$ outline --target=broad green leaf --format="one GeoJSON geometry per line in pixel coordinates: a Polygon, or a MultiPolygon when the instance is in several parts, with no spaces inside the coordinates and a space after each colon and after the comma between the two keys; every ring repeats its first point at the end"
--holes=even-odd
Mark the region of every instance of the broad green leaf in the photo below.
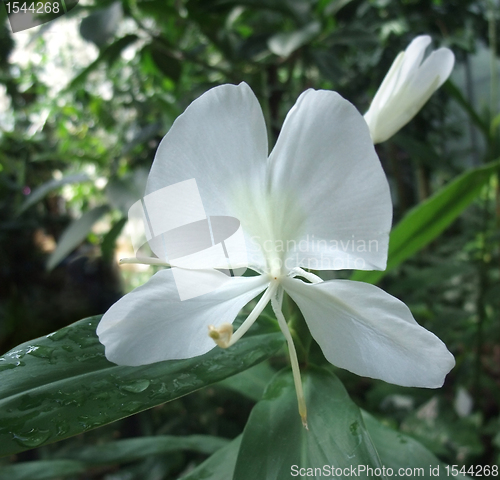
{"type": "Polygon", "coordinates": [[[51,191],[61,187],[61,186],[72,183],[79,183],[83,182],[90,181],[90,178],[85,174],[75,174],[73,175],[69,175],[58,180],[54,179],[47,182],[37,188],[31,193],[23,204],[20,208],[18,213],[20,214],[43,198],[51,191]]]}
{"type": "Polygon", "coordinates": [[[73,475],[85,472],[92,466],[126,463],[144,459],[152,455],[159,455],[184,450],[190,450],[205,454],[211,454],[228,445],[231,441],[222,438],[205,435],[193,435],[183,437],[165,436],[144,437],[120,440],[95,446],[77,447],[71,450],[65,450],[59,455],[62,459],[24,462],[0,468],[0,480],[12,480],[27,479],[32,480],[51,479],[61,476],[73,475]]]}
{"type": "Polygon", "coordinates": [[[268,362],[263,362],[255,366],[236,375],[219,382],[219,385],[237,392],[250,399],[257,401],[261,399],[267,385],[269,383],[276,372],[270,366],[268,362]]]}
{"type": "Polygon", "coordinates": [[[63,439],[128,416],[182,396],[247,369],[269,357],[283,345],[282,333],[268,333],[246,336],[228,350],[216,348],[204,355],[186,360],[168,361],[137,367],[116,366],[104,357],[104,347],[100,344],[95,332],[100,316],[84,319],[47,336],[27,342],[15,348],[0,358],[0,456],[18,452],[63,439]]]}
{"type": "Polygon", "coordinates": [[[16,464],[0,467],[0,480],[51,480],[68,476],[81,474],[85,472],[87,468],[85,464],[79,461],[67,460],[42,460],[40,461],[24,462],[16,464]]]}
{"type": "Polygon", "coordinates": [[[471,170],[459,176],[426,200],[409,211],[401,221],[392,230],[390,236],[387,267],[385,271],[357,271],[351,276],[351,280],[362,281],[375,284],[389,271],[394,268],[430,243],[448,227],[479,194],[494,172],[498,171],[500,167],[500,162],[494,162],[483,167],[471,170]]]}
{"type": "Polygon", "coordinates": [[[81,461],[88,465],[102,465],[129,462],[150,456],[184,450],[190,450],[205,454],[212,454],[227,445],[230,441],[222,438],[207,435],[175,436],[162,435],[164,436],[156,436],[126,439],[95,446],[76,447],[71,450],[64,450],[59,457],[69,460],[81,461]]]}
{"type": "MultiPolygon", "coordinates": [[[[235,469],[234,480],[253,480],[257,479],[280,480],[300,473],[299,468],[321,468],[325,466],[343,469],[341,476],[336,472],[322,471],[322,478],[340,478],[353,476],[352,469],[361,474],[363,467],[381,467],[380,461],[366,429],[359,409],[350,399],[344,387],[334,374],[324,369],[310,367],[302,371],[302,377],[308,412],[308,431],[303,427],[298,412],[297,401],[292,374],[288,369],[277,374],[267,388],[263,398],[253,410],[244,431],[240,450],[235,469]]],[[[308,475],[305,469],[302,479],[308,475]]],[[[370,475],[363,478],[378,478],[370,475]]]]}
{"type": "MultiPolygon", "coordinates": [[[[439,460],[436,456],[416,440],[406,435],[384,425],[378,421],[367,412],[363,411],[363,419],[373,442],[379,454],[382,465],[393,470],[393,475],[387,476],[398,476],[428,478],[449,478],[444,463],[439,460]]],[[[470,478],[466,476],[460,475],[453,478],[463,479],[470,478]]]]}
{"type": "Polygon", "coordinates": [[[282,57],[287,57],[296,50],[306,44],[319,34],[321,27],[320,22],[312,22],[303,28],[289,33],[278,33],[272,36],[268,41],[268,47],[271,52],[282,57]]]}
{"type": "Polygon", "coordinates": [[[233,480],[233,475],[237,457],[241,442],[241,436],[239,436],[226,446],[219,450],[196,468],[187,475],[182,477],[180,480],[233,480]]]}
{"type": "Polygon", "coordinates": [[[109,206],[99,206],[83,214],[80,218],[73,221],[63,233],[58,243],[56,248],[51,254],[47,263],[47,269],[51,270],[57,266],[64,258],[84,240],[90,232],[94,224],[109,210],[109,206]]]}

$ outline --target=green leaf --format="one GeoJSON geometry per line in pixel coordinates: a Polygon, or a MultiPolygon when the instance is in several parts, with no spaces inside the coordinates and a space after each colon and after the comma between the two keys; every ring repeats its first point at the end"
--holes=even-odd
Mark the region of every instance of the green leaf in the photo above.
{"type": "Polygon", "coordinates": [[[138,168],[131,172],[128,173],[122,177],[112,178],[108,183],[105,190],[106,196],[111,206],[120,210],[124,216],[128,216],[128,210],[133,204],[144,196],[149,171],[142,168],[138,168]]]}
{"type": "Polygon", "coordinates": [[[181,61],[171,55],[166,54],[167,49],[160,40],[157,40],[148,46],[153,61],[158,70],[164,75],[176,82],[178,82],[182,72],[182,65],[181,61]]]}
{"type": "Polygon", "coordinates": [[[156,436],[126,439],[94,446],[76,447],[71,450],[65,450],[59,455],[65,459],[83,462],[88,465],[103,465],[129,462],[142,459],[152,455],[164,454],[182,450],[190,450],[205,454],[211,454],[215,452],[229,444],[229,440],[218,437],[206,435],[176,436],[163,435],[161,436],[156,436]]]}
{"type": "Polygon", "coordinates": [[[112,262],[116,246],[116,242],[122,231],[128,219],[124,217],[115,223],[109,231],[104,237],[101,246],[102,258],[108,262],[112,262]]]}
{"type": "Polygon", "coordinates": [[[73,175],[69,175],[58,180],[54,179],[47,182],[43,184],[37,188],[31,193],[23,204],[20,208],[18,214],[20,214],[33,205],[38,202],[48,194],[49,192],[67,184],[78,183],[90,181],[90,178],[85,174],[75,174],[73,175]]]}
{"type": "Polygon", "coordinates": [[[25,462],[0,467],[0,480],[50,480],[71,475],[77,475],[85,472],[86,466],[82,462],[67,460],[43,460],[39,461],[25,462]]]}
{"type": "MultiPolygon", "coordinates": [[[[255,407],[245,428],[233,480],[247,480],[264,479],[269,480],[289,478],[294,472],[293,468],[320,468],[326,465],[349,470],[364,466],[381,467],[376,451],[371,441],[358,408],[350,399],[344,387],[334,374],[324,369],[310,367],[302,372],[302,377],[308,412],[308,431],[303,427],[298,412],[297,401],[292,374],[288,369],[277,374],[267,388],[263,398],[255,407]]],[[[343,478],[344,475],[326,475],[322,472],[326,478],[343,478]]],[[[306,469],[301,478],[308,476],[306,469]]]]}
{"type": "Polygon", "coordinates": [[[86,79],[89,74],[97,68],[99,64],[105,61],[111,66],[118,58],[123,50],[134,42],[138,40],[138,36],[134,34],[129,34],[117,40],[113,43],[103,48],[96,60],[81,71],[70,83],[66,88],[67,91],[74,89],[80,85],[86,79]]]}
{"type": "Polygon", "coordinates": [[[229,440],[207,435],[193,435],[180,437],[172,436],[159,436],[124,439],[95,446],[77,447],[61,452],[59,456],[65,459],[24,462],[0,468],[0,480],[17,480],[22,479],[33,480],[52,479],[61,476],[72,475],[83,473],[92,466],[99,465],[108,465],[126,463],[144,459],[152,455],[159,455],[184,450],[190,450],[205,454],[211,454],[230,444],[229,440]]]}
{"type": "Polygon", "coordinates": [[[269,357],[283,345],[283,336],[279,333],[267,333],[247,336],[228,349],[215,348],[203,356],[177,361],[167,361],[139,367],[116,366],[104,357],[104,347],[100,344],[95,332],[100,316],[82,320],[47,336],[22,344],[0,358],[0,456],[11,454],[63,439],[128,416],[182,396],[247,369],[269,357]]]}
{"type": "Polygon", "coordinates": [[[458,102],[469,116],[470,120],[478,127],[487,139],[489,136],[489,131],[488,124],[482,120],[474,108],[468,101],[465,97],[462,92],[451,80],[447,80],[442,87],[458,102]]]}
{"type": "Polygon", "coordinates": [[[387,267],[385,271],[357,271],[351,276],[351,280],[367,282],[375,284],[391,270],[427,245],[442,233],[480,193],[483,187],[489,180],[492,174],[499,170],[500,162],[494,162],[483,167],[471,170],[459,176],[426,200],[409,211],[401,221],[393,229],[390,236],[387,267]]]}
{"type": "Polygon", "coordinates": [[[196,468],[186,476],[179,480],[232,480],[237,457],[241,442],[241,435],[219,450],[196,468]]]}
{"type": "Polygon", "coordinates": [[[63,259],[85,239],[91,230],[93,225],[109,210],[109,206],[99,206],[85,213],[78,219],[72,222],[63,233],[58,243],[56,248],[51,254],[47,263],[47,269],[51,270],[57,266],[63,259]]]}
{"type": "Polygon", "coordinates": [[[250,399],[257,401],[261,399],[267,385],[269,383],[276,372],[271,368],[268,362],[262,362],[262,363],[231,377],[219,382],[219,385],[237,392],[250,399]]]}
{"type": "Polygon", "coordinates": [[[272,36],[268,41],[268,47],[271,52],[282,57],[287,57],[296,50],[309,42],[318,35],[321,30],[321,24],[318,22],[311,22],[302,29],[287,33],[278,33],[272,36]]]}
{"type": "MultiPolygon", "coordinates": [[[[394,476],[401,476],[427,478],[449,478],[444,463],[439,460],[436,456],[416,440],[404,434],[394,430],[382,424],[367,412],[363,411],[363,419],[367,428],[371,438],[377,449],[381,462],[387,469],[392,467],[394,476]],[[401,475],[398,470],[402,468],[403,470],[410,469],[407,473],[413,473],[410,475],[401,475]],[[432,467],[432,476],[430,471],[432,467]]],[[[467,476],[460,475],[454,478],[466,479],[467,476]]]]}

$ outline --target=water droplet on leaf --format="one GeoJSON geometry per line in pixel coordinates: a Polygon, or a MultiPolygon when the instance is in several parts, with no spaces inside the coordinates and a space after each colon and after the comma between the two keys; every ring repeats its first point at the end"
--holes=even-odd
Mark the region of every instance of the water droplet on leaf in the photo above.
{"type": "Polygon", "coordinates": [[[146,380],[138,380],[132,383],[127,384],[120,387],[123,390],[133,393],[140,393],[144,391],[148,388],[150,384],[150,380],[144,379],[146,380]]]}
{"type": "Polygon", "coordinates": [[[31,448],[39,446],[46,442],[50,436],[50,431],[46,430],[41,430],[33,429],[28,432],[13,435],[15,441],[21,445],[27,447],[31,448]]]}

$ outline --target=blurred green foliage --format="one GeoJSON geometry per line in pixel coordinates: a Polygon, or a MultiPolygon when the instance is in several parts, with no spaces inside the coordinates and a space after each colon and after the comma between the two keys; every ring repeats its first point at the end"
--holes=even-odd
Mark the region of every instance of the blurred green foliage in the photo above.
{"type": "MultiPolygon", "coordinates": [[[[140,196],[158,143],[184,107],[206,90],[222,83],[247,81],[260,100],[270,129],[270,143],[274,143],[285,115],[301,92],[308,88],[334,89],[364,112],[396,54],[418,34],[429,33],[436,43],[453,49],[462,75],[434,95],[419,115],[393,139],[377,148],[394,194],[395,222],[454,178],[500,157],[498,87],[489,71],[475,72],[470,63],[485,45],[494,56],[500,46],[498,2],[475,0],[136,0],[82,2],[70,14],[37,29],[15,58],[14,46],[21,33],[13,35],[0,7],[0,92],[11,106],[0,117],[0,345],[3,352],[26,340],[43,335],[86,316],[102,313],[123,293],[123,281],[116,267],[114,254],[128,208],[140,196]],[[81,50],[72,50],[65,66],[68,77],[59,77],[49,46],[51,35],[64,47],[70,36],[78,39],[81,50]],[[478,104],[474,88],[489,92],[481,77],[491,78],[490,102],[478,104]]],[[[451,464],[498,464],[500,460],[500,254],[499,176],[490,178],[468,210],[427,247],[389,272],[382,280],[384,289],[408,303],[418,322],[437,334],[454,354],[458,362],[441,391],[406,389],[336,371],[355,403],[383,422],[418,440],[442,460],[451,464]]],[[[195,467],[211,450],[151,452],[128,461],[118,461],[91,467],[64,453],[124,437],[202,434],[234,439],[243,429],[254,401],[262,395],[263,387],[285,360],[278,358],[256,375],[206,389],[181,399],[77,437],[14,456],[12,463],[28,460],[54,461],[45,478],[175,478],[195,467]]],[[[490,71],[498,73],[498,62],[490,71]]]]}

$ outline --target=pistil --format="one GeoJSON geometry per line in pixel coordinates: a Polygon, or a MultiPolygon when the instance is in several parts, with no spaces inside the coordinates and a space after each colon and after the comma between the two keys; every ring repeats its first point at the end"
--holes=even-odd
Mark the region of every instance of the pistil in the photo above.
{"type": "Polygon", "coordinates": [[[300,373],[300,368],[298,363],[298,359],[292,337],[285,318],[282,312],[277,298],[273,296],[271,299],[271,304],[278,321],[281,330],[287,341],[290,357],[294,382],[297,396],[299,413],[301,417],[304,428],[308,431],[307,416],[307,411],[300,373]]]}

